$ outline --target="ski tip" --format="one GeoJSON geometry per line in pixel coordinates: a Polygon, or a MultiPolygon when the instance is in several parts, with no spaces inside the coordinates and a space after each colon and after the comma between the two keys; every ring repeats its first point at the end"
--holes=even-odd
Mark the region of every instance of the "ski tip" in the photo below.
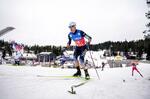
{"type": "Polygon", "coordinates": [[[76,94],[76,91],[67,91],[71,94],[76,94]]]}

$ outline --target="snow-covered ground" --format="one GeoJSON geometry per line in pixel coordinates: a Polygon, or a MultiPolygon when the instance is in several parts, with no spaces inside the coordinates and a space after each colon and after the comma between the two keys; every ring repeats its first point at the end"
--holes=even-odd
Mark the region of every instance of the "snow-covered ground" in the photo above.
{"type": "Polygon", "coordinates": [[[69,90],[72,85],[80,83],[84,81],[80,79],[66,79],[55,77],[58,76],[68,76],[73,74],[76,70],[74,69],[68,69],[52,68],[44,67],[36,66],[38,67],[22,66],[21,66],[0,65],[0,99],[150,99],[150,64],[139,63],[138,67],[139,69],[144,76],[144,78],[140,77],[140,75],[136,73],[134,77],[131,76],[131,67],[117,68],[109,69],[111,68],[105,68],[102,72],[99,68],[98,71],[101,78],[102,79],[98,80],[94,69],[90,69],[89,72],[91,75],[91,80],[87,83],[86,84],[75,89],[77,94],[76,95],[68,93],[67,91],[69,90]],[[37,75],[40,75],[44,77],[40,77],[37,75]]]}

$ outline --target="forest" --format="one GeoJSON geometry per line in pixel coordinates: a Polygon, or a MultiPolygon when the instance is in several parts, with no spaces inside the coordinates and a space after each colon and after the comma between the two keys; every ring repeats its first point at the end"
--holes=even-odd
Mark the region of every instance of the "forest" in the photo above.
{"type": "MultiPolygon", "coordinates": [[[[116,41],[118,42],[108,41],[102,43],[96,44],[94,44],[90,45],[90,50],[96,51],[101,50],[105,50],[103,49],[110,50],[111,50],[112,53],[119,51],[126,52],[134,52],[138,53],[139,58],[144,53],[142,52],[147,53],[147,59],[150,60],[150,39],[146,38],[144,39],[139,40],[133,41],[135,40],[131,41],[116,41]]],[[[24,46],[24,50],[27,52],[31,52],[32,51],[36,54],[40,53],[41,52],[52,52],[57,55],[57,56],[62,54],[62,49],[66,46],[59,46],[49,45],[45,46],[33,45],[34,46],[22,45],[24,46]]],[[[13,49],[12,47],[12,44],[9,42],[2,40],[0,40],[0,49],[1,51],[5,51],[5,53],[8,53],[11,57],[13,49]]],[[[73,46],[69,49],[67,50],[73,50],[73,46]]]]}

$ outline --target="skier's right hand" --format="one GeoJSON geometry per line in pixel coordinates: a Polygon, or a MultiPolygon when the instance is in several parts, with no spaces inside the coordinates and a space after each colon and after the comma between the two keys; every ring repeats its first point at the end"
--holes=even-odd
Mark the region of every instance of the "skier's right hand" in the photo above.
{"type": "Polygon", "coordinates": [[[86,42],[86,45],[89,50],[90,43],[88,42],[86,42]]]}
{"type": "Polygon", "coordinates": [[[66,47],[67,47],[68,50],[70,47],[70,45],[68,43],[66,47]]]}

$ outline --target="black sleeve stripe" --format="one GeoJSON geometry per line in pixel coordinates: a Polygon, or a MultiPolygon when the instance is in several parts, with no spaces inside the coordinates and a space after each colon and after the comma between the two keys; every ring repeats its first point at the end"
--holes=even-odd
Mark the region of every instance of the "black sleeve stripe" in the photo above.
{"type": "Polygon", "coordinates": [[[68,43],[70,46],[71,42],[71,39],[69,34],[68,36],[68,41],[69,39],[68,43]]]}

